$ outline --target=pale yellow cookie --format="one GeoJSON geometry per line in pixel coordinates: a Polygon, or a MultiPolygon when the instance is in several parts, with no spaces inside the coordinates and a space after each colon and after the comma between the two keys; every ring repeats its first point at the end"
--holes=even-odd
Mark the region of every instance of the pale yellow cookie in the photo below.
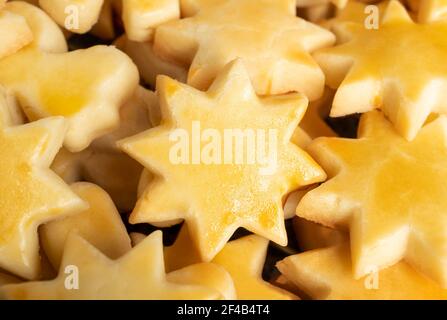
{"type": "Polygon", "coordinates": [[[63,253],[65,242],[71,232],[75,232],[93,245],[104,254],[113,259],[117,259],[131,249],[130,239],[120,216],[108,194],[96,185],[84,182],[72,184],[71,188],[79,197],[89,204],[89,208],[83,211],[65,218],[50,222],[42,226],[40,232],[42,246],[53,267],[58,271],[63,253]]]}
{"type": "MultiPolygon", "coordinates": [[[[287,244],[282,206],[282,197],[298,187],[318,182],[325,178],[324,172],[306,153],[289,141],[305,111],[307,100],[298,94],[260,98],[255,93],[248,74],[241,61],[237,60],[227,66],[206,94],[202,92],[163,76],[159,78],[157,89],[161,106],[162,121],[160,126],[119,142],[122,149],[158,175],[139,199],[130,219],[130,223],[155,223],[182,219],[186,220],[194,241],[198,246],[204,261],[210,261],[223,247],[238,227],[243,227],[283,245],[287,244]],[[240,161],[239,156],[247,153],[242,149],[238,157],[235,149],[228,153],[224,164],[221,152],[214,152],[210,164],[203,163],[209,159],[199,155],[198,163],[193,163],[190,156],[175,150],[186,147],[181,140],[173,141],[171,135],[181,132],[183,136],[193,136],[197,129],[197,122],[204,128],[214,128],[215,136],[223,137],[225,128],[248,128],[265,134],[259,136],[259,145],[266,147],[266,131],[278,134],[276,144],[272,138],[270,151],[275,156],[259,154],[265,161],[240,161]]],[[[260,148],[257,153],[268,149],[260,148]]]]}
{"type": "Polygon", "coordinates": [[[124,299],[141,300],[158,299],[162,300],[193,299],[216,299],[221,298],[221,294],[215,289],[191,284],[178,284],[168,281],[164,270],[162,246],[162,233],[158,231],[153,233],[129,252],[117,260],[111,260],[85,240],[72,232],[66,242],[62,261],[58,277],[52,281],[30,282],[14,285],[7,285],[0,288],[4,295],[9,299],[31,300],[38,299],[76,299],[120,300],[124,299]],[[72,288],[78,289],[67,290],[67,284],[72,288]]]}
{"type": "Polygon", "coordinates": [[[309,251],[289,257],[277,263],[277,267],[285,277],[313,299],[373,300],[442,299],[447,299],[447,291],[415,270],[406,263],[402,262],[380,271],[372,269],[369,274],[364,278],[356,280],[352,277],[349,247],[348,243],[334,247],[309,251]]]}
{"type": "Polygon", "coordinates": [[[397,131],[409,141],[414,138],[431,113],[446,114],[447,108],[444,102],[447,98],[447,68],[444,62],[447,51],[447,22],[432,24],[414,24],[403,5],[395,0],[391,0],[384,13],[378,30],[365,28],[363,23],[347,23],[337,28],[337,32],[343,43],[337,46],[320,50],[314,56],[326,74],[328,85],[337,90],[330,115],[335,117],[358,113],[362,113],[375,109],[381,109],[394,125],[397,131]]]}
{"type": "Polygon", "coordinates": [[[303,93],[311,100],[316,100],[322,95],[324,84],[324,76],[310,54],[317,49],[334,44],[334,36],[326,30],[295,16],[295,0],[218,0],[199,7],[198,12],[191,17],[163,24],[157,28],[154,40],[154,50],[162,59],[182,64],[189,69],[187,83],[199,89],[206,90],[226,64],[237,58],[241,59],[246,66],[256,92],[261,95],[278,94],[296,91],[303,93]]]}
{"type": "Polygon", "coordinates": [[[104,46],[95,46],[84,50],[78,50],[66,53],[46,53],[36,49],[28,48],[6,58],[0,60],[0,84],[13,91],[16,95],[20,104],[29,118],[34,120],[55,115],[63,116],[68,120],[69,128],[64,143],[65,147],[72,152],[77,152],[83,150],[96,138],[114,129],[119,123],[119,109],[135,90],[138,83],[138,70],[128,57],[116,48],[104,46]]]}
{"type": "Polygon", "coordinates": [[[64,181],[48,168],[56,154],[61,147],[66,130],[66,123],[62,117],[54,117],[19,126],[6,127],[1,124],[0,135],[0,150],[2,150],[2,159],[0,167],[0,193],[2,197],[0,213],[0,267],[24,278],[36,278],[39,273],[39,246],[37,232],[38,226],[48,221],[85,209],[86,203],[71,191],[64,181]]]}
{"type": "Polygon", "coordinates": [[[318,138],[307,149],[325,169],[330,179],[305,195],[297,206],[297,215],[324,225],[349,230],[352,253],[353,275],[357,278],[365,275],[372,266],[379,269],[392,265],[403,259],[442,285],[447,286],[446,250],[445,252],[447,223],[446,203],[447,195],[444,186],[447,175],[447,169],[444,163],[447,159],[447,120],[443,115],[424,126],[411,143],[400,136],[383,114],[376,110],[363,115],[360,123],[358,139],[318,138]]]}
{"type": "MultiPolygon", "coordinates": [[[[258,236],[252,235],[227,243],[222,250],[211,262],[221,266],[230,274],[236,289],[236,294],[238,299],[293,299],[297,298],[293,294],[275,287],[263,280],[261,275],[267,252],[268,240],[258,236]]],[[[199,251],[193,242],[188,230],[187,226],[183,225],[174,244],[164,249],[166,270],[178,270],[186,266],[195,264],[201,261],[199,251]]],[[[141,235],[137,241],[141,241],[141,235]]]]}

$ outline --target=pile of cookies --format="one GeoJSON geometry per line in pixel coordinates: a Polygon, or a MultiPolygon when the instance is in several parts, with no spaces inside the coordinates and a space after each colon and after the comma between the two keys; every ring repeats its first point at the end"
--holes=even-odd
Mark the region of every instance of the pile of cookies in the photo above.
{"type": "Polygon", "coordinates": [[[0,0],[0,263],[0,297],[8,299],[447,299],[447,93],[447,0],[89,0],[0,0]]]}

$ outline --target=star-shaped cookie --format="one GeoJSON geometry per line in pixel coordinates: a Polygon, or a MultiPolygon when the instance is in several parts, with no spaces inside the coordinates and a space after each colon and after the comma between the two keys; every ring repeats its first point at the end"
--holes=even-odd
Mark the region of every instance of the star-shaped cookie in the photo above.
{"type": "Polygon", "coordinates": [[[403,259],[444,286],[447,285],[446,259],[447,201],[447,192],[444,181],[447,177],[447,170],[445,164],[447,160],[447,119],[443,116],[424,126],[413,141],[409,142],[401,137],[394,129],[391,123],[379,111],[371,111],[361,118],[358,139],[323,138],[316,139],[307,149],[327,172],[330,179],[319,187],[306,194],[297,207],[298,216],[332,227],[348,228],[350,232],[354,275],[358,278],[366,274],[371,267],[382,268],[393,264],[403,259]]]}
{"type": "Polygon", "coordinates": [[[39,271],[39,248],[37,232],[38,226],[47,221],[61,217],[65,215],[85,209],[86,204],[70,190],[63,180],[48,168],[61,146],[66,130],[66,125],[62,117],[54,117],[19,126],[7,127],[0,125],[0,150],[2,150],[2,159],[0,167],[0,199],[0,267],[24,278],[35,278],[39,271]]]}
{"type": "MultiPolygon", "coordinates": [[[[233,281],[229,273],[222,267],[214,263],[201,263],[196,249],[191,245],[192,243],[185,226],[183,226],[174,244],[168,247],[164,247],[164,256],[165,268],[167,275],[167,281],[182,284],[194,284],[216,289],[222,295],[223,299],[227,299],[232,300],[236,299],[236,293],[233,281]],[[188,258],[192,255],[194,257],[188,258]]],[[[132,245],[135,246],[142,242],[147,236],[143,234],[134,232],[130,234],[132,245]]]]}
{"type": "Polygon", "coordinates": [[[305,111],[307,100],[298,94],[261,98],[255,94],[248,74],[240,60],[236,60],[226,67],[207,92],[202,92],[164,76],[159,77],[157,88],[161,105],[162,121],[160,126],[119,142],[121,149],[158,175],[156,180],[148,186],[138,202],[130,218],[131,223],[154,223],[185,219],[204,261],[210,261],[223,247],[238,227],[243,227],[282,245],[287,243],[282,206],[282,196],[301,186],[325,180],[325,173],[306,153],[290,142],[291,136],[305,111]],[[256,137],[257,143],[250,143],[240,132],[256,137]],[[202,131],[211,136],[202,141],[202,131]],[[194,150],[189,152],[191,137],[194,150]],[[178,141],[178,135],[184,137],[178,141]]]}
{"type": "Polygon", "coordinates": [[[105,46],[95,46],[84,50],[78,50],[66,53],[48,53],[32,48],[26,48],[15,54],[0,60],[0,84],[12,90],[16,95],[27,116],[32,120],[58,115],[63,116],[67,119],[69,127],[64,143],[65,147],[74,153],[87,148],[91,141],[109,131],[119,124],[119,109],[135,90],[138,84],[138,70],[128,57],[116,48],[105,46]]]}
{"type": "Polygon", "coordinates": [[[311,100],[319,98],[323,92],[324,76],[310,54],[317,49],[330,45],[334,42],[334,36],[328,31],[295,16],[295,0],[226,0],[228,1],[215,1],[210,4],[199,7],[198,13],[188,18],[163,24],[157,28],[154,39],[154,51],[164,59],[190,66],[187,80],[189,84],[199,89],[206,90],[225,65],[236,58],[241,58],[247,67],[256,92],[261,95],[285,93],[295,91],[303,93],[311,100]]]}
{"type": "Polygon", "coordinates": [[[78,299],[119,300],[123,299],[140,300],[158,299],[162,300],[195,299],[216,299],[222,297],[215,289],[191,284],[187,285],[168,282],[164,269],[162,246],[162,235],[161,231],[156,231],[122,257],[116,260],[111,260],[95,248],[91,244],[75,233],[71,233],[66,242],[63,259],[58,277],[52,281],[30,282],[15,285],[7,285],[0,288],[7,299],[45,299],[49,300],[58,299],[78,299]],[[77,290],[67,285],[67,279],[69,275],[78,279],[68,279],[79,286],[77,290]],[[72,271],[77,269],[77,273],[72,271]],[[70,271],[67,275],[66,270],[70,271]]]}
{"type": "Polygon", "coordinates": [[[333,88],[338,88],[330,115],[336,117],[356,113],[363,113],[377,108],[381,109],[392,122],[399,133],[409,140],[413,139],[426,120],[430,113],[442,114],[447,112],[444,101],[447,84],[447,68],[443,62],[447,54],[447,23],[429,24],[417,24],[412,21],[402,4],[394,0],[387,6],[379,30],[369,30],[362,24],[348,23],[336,29],[340,39],[347,42],[332,48],[323,49],[315,54],[314,56],[326,74],[328,84],[333,88]]]}
{"type": "Polygon", "coordinates": [[[88,241],[107,256],[113,259],[117,259],[131,249],[130,239],[120,216],[108,194],[99,187],[93,184],[85,182],[79,182],[72,185],[70,189],[89,205],[89,208],[81,212],[55,221],[51,221],[41,227],[40,232],[42,246],[53,267],[58,271],[63,253],[65,242],[70,233],[74,231],[88,241]]]}
{"type": "MultiPolygon", "coordinates": [[[[267,252],[268,240],[255,235],[251,235],[227,243],[222,250],[211,262],[224,268],[230,275],[236,289],[236,295],[238,299],[258,299],[262,300],[273,299],[296,299],[296,297],[288,292],[271,285],[262,279],[262,272],[267,252]]],[[[187,227],[183,225],[174,244],[164,249],[166,271],[180,270],[189,265],[193,265],[200,262],[200,253],[193,243],[187,227]]]]}
{"type": "Polygon", "coordinates": [[[405,262],[400,262],[379,272],[372,270],[370,274],[364,278],[356,280],[352,277],[349,245],[344,244],[334,247],[309,251],[288,257],[277,263],[277,267],[285,277],[313,299],[346,300],[382,300],[435,299],[447,300],[447,290],[442,288],[437,284],[415,270],[405,262]]]}

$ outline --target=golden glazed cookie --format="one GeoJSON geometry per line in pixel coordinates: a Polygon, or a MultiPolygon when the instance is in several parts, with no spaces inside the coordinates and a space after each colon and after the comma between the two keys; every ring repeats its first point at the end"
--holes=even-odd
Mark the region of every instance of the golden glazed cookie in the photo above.
{"type": "Polygon", "coordinates": [[[333,88],[338,88],[330,115],[336,117],[356,113],[366,112],[377,108],[381,109],[394,125],[397,131],[408,140],[413,139],[431,113],[441,114],[446,113],[444,99],[447,70],[443,62],[447,53],[447,23],[427,24],[414,24],[403,6],[394,0],[388,5],[378,30],[367,30],[363,24],[348,23],[341,27],[337,28],[337,32],[346,42],[333,48],[323,49],[314,55],[327,77],[328,84],[333,88]]]}
{"type": "Polygon", "coordinates": [[[192,238],[197,245],[204,261],[210,261],[223,247],[238,227],[243,227],[283,245],[287,244],[282,206],[282,196],[301,186],[322,181],[325,177],[324,172],[306,153],[290,142],[290,138],[306,109],[306,100],[298,94],[261,98],[255,94],[248,75],[241,61],[237,60],[226,67],[207,92],[202,92],[163,76],[159,78],[157,88],[161,107],[162,121],[160,126],[119,142],[120,148],[158,175],[157,179],[146,188],[130,217],[130,223],[155,223],[186,219],[192,238]],[[241,147],[234,146],[233,135],[242,127],[258,135],[258,147],[248,143],[241,147]],[[201,143],[202,130],[210,129],[214,143],[201,143]],[[199,140],[200,148],[189,152],[189,138],[199,140]],[[227,135],[227,149],[222,151],[223,139],[227,135]],[[257,160],[249,157],[257,154],[257,160]],[[225,134],[224,129],[232,129],[225,134]]]}
{"type": "Polygon", "coordinates": [[[216,289],[190,284],[178,284],[168,281],[164,270],[162,248],[162,235],[161,231],[156,231],[129,252],[117,260],[111,260],[81,237],[72,232],[66,242],[60,270],[57,278],[51,281],[29,282],[15,285],[7,285],[0,288],[4,295],[9,299],[31,300],[40,299],[52,300],[56,299],[87,300],[85,299],[114,300],[129,299],[133,300],[168,299],[217,299],[222,297],[216,289]],[[72,288],[79,288],[75,290],[67,290],[67,284],[72,288]]]}
{"type": "Polygon", "coordinates": [[[445,258],[447,220],[445,199],[447,199],[444,181],[447,176],[446,168],[444,164],[447,159],[447,119],[442,116],[423,127],[413,141],[409,142],[400,136],[393,128],[392,124],[378,111],[373,111],[364,115],[361,120],[358,139],[319,138],[307,149],[325,169],[330,179],[319,187],[306,194],[297,207],[298,216],[332,227],[349,229],[350,235],[354,276],[358,278],[366,274],[371,267],[381,269],[404,259],[413,266],[435,280],[443,286],[447,285],[445,258]]]}
{"type": "Polygon", "coordinates": [[[68,121],[69,128],[63,144],[69,151],[76,152],[83,150],[96,138],[111,130],[119,124],[119,107],[129,98],[136,88],[138,83],[138,73],[137,69],[130,59],[120,51],[113,47],[101,46],[97,46],[82,50],[78,50],[66,53],[47,53],[30,48],[26,48],[15,54],[0,60],[0,83],[15,93],[28,118],[34,120],[55,115],[64,116],[68,121]]]}
{"type": "Polygon", "coordinates": [[[129,236],[118,212],[109,196],[106,192],[96,185],[84,182],[79,182],[72,185],[71,188],[79,197],[89,204],[89,208],[83,211],[73,215],[47,223],[41,227],[40,232],[42,246],[53,267],[58,271],[59,268],[66,240],[71,232],[75,232],[93,245],[99,250],[111,259],[116,259],[123,255],[131,249],[131,245],[129,236]]]}
{"type": "Polygon", "coordinates": [[[62,144],[66,129],[66,125],[62,117],[54,117],[19,126],[5,127],[2,123],[0,131],[0,150],[2,150],[2,159],[0,167],[0,192],[1,196],[0,223],[0,267],[24,278],[36,278],[39,273],[39,249],[37,229],[40,224],[53,219],[60,218],[65,215],[85,209],[86,204],[70,190],[63,180],[48,168],[62,144]]]}
{"type": "MultiPolygon", "coordinates": [[[[236,299],[236,293],[233,281],[228,272],[222,267],[213,263],[201,263],[200,256],[197,249],[193,245],[191,238],[189,235],[188,228],[184,225],[181,229],[173,245],[164,248],[164,253],[165,269],[168,274],[167,277],[169,281],[181,283],[194,283],[216,288],[222,295],[226,299],[236,299]]],[[[143,234],[134,232],[130,234],[133,246],[135,246],[141,242],[147,237],[143,234]]]]}
{"type": "Polygon", "coordinates": [[[431,280],[421,274],[404,262],[400,262],[379,272],[373,270],[364,278],[356,280],[352,277],[352,270],[348,243],[334,247],[309,251],[288,257],[277,263],[277,267],[285,277],[313,299],[328,299],[332,300],[349,299],[381,300],[420,299],[447,299],[447,291],[431,280]]]}
{"type": "Polygon", "coordinates": [[[295,17],[295,0],[217,0],[202,6],[198,5],[198,13],[188,18],[163,24],[157,28],[154,40],[154,50],[161,58],[189,67],[187,83],[199,89],[206,90],[225,65],[236,58],[241,58],[246,66],[256,91],[259,95],[270,94],[278,94],[296,91],[303,93],[312,101],[321,96],[324,84],[324,76],[310,54],[317,49],[331,45],[334,41],[334,36],[329,32],[300,18],[295,17]]]}

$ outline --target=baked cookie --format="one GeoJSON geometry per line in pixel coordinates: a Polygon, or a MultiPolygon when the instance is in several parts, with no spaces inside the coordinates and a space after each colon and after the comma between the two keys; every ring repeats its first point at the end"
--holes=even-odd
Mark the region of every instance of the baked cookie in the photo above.
{"type": "Polygon", "coordinates": [[[299,187],[325,180],[325,173],[306,153],[290,142],[290,138],[305,111],[307,100],[298,94],[261,98],[255,94],[248,73],[239,59],[226,67],[207,92],[202,92],[164,76],[159,77],[157,89],[161,106],[162,121],[160,126],[119,142],[120,148],[158,175],[157,179],[152,182],[138,201],[130,217],[130,223],[155,223],[186,219],[193,240],[197,245],[204,261],[210,261],[224,246],[238,227],[244,227],[253,232],[266,237],[282,245],[287,244],[282,206],[282,196],[299,187]],[[238,138],[241,127],[256,136],[259,143],[244,143],[238,138]],[[214,142],[203,145],[201,141],[202,129],[211,134],[214,142]],[[196,140],[194,150],[189,151],[191,138],[196,140]],[[222,151],[225,140],[227,147],[222,151]]]}
{"type": "Polygon", "coordinates": [[[442,116],[424,126],[413,141],[409,142],[400,136],[383,114],[377,111],[372,111],[362,116],[359,129],[359,139],[318,138],[307,149],[310,153],[324,168],[330,179],[304,196],[297,206],[297,215],[330,227],[349,229],[351,245],[354,276],[358,278],[365,275],[371,267],[379,269],[392,265],[403,259],[420,271],[432,278],[443,286],[447,284],[445,261],[446,252],[444,248],[446,244],[447,216],[445,199],[447,199],[444,183],[447,173],[444,163],[447,159],[447,119],[442,116]]]}
{"type": "Polygon", "coordinates": [[[447,23],[429,24],[417,24],[412,21],[405,9],[398,1],[394,0],[389,3],[378,30],[369,30],[362,24],[348,23],[338,27],[336,32],[345,42],[335,47],[324,49],[313,55],[326,74],[328,85],[337,90],[330,115],[336,117],[356,113],[361,113],[380,108],[394,125],[397,131],[408,140],[412,141],[431,113],[441,114],[446,113],[444,92],[447,81],[447,68],[443,62],[447,53],[447,23]],[[416,58],[419,63],[414,63],[416,58]]]}
{"type": "Polygon", "coordinates": [[[39,246],[37,232],[38,226],[47,221],[85,209],[86,204],[75,194],[71,191],[64,181],[48,168],[62,144],[66,130],[66,123],[62,117],[54,117],[23,125],[8,127],[3,124],[0,125],[0,149],[3,150],[0,168],[0,189],[2,197],[0,215],[0,267],[24,278],[31,279],[36,278],[39,273],[39,246]]]}
{"type": "MultiPolygon", "coordinates": [[[[226,64],[237,58],[241,58],[246,66],[256,92],[261,95],[281,94],[296,91],[303,93],[311,100],[317,100],[322,94],[324,86],[324,75],[310,54],[317,49],[333,44],[334,36],[328,31],[295,16],[295,0],[215,0],[202,5],[203,1],[198,1],[197,12],[191,17],[163,24],[156,29],[154,41],[154,51],[163,59],[181,64],[189,68],[187,83],[199,89],[206,90],[226,64]]],[[[198,0],[188,0],[193,3],[198,0]]]]}
{"type": "Polygon", "coordinates": [[[288,257],[277,263],[277,267],[286,278],[302,290],[313,299],[344,300],[403,300],[413,299],[417,300],[424,299],[447,299],[447,291],[431,280],[421,274],[404,262],[400,262],[379,272],[373,269],[365,278],[356,280],[352,276],[352,268],[350,258],[349,245],[345,243],[338,246],[310,251],[288,257]]]}
{"type": "Polygon", "coordinates": [[[46,223],[41,227],[40,232],[42,246],[48,258],[55,270],[59,269],[66,240],[71,232],[75,232],[93,245],[99,250],[111,259],[117,259],[123,255],[131,249],[131,244],[129,236],[119,214],[110,198],[106,192],[96,185],[84,182],[79,182],[72,185],[70,189],[89,205],[88,209],[73,215],[60,219],[46,223]]]}
{"type": "Polygon", "coordinates": [[[216,289],[190,284],[178,284],[168,281],[164,272],[162,248],[162,233],[158,230],[149,236],[141,243],[117,260],[111,260],[84,239],[75,233],[71,233],[66,242],[61,266],[58,277],[52,281],[29,282],[21,284],[6,285],[0,288],[5,297],[9,299],[32,300],[41,299],[52,300],[57,299],[84,300],[88,299],[103,300],[119,300],[123,299],[142,300],[158,299],[162,300],[169,299],[217,299],[222,297],[216,289]],[[66,290],[67,283],[78,290],[66,290]],[[74,278],[67,278],[68,276],[78,274],[78,283],[74,278]]]}
{"type": "Polygon", "coordinates": [[[48,53],[33,49],[25,49],[0,61],[0,84],[13,91],[29,119],[34,120],[56,115],[63,116],[67,119],[69,127],[64,143],[65,147],[72,152],[82,151],[96,138],[111,130],[119,124],[119,108],[130,96],[136,89],[138,82],[138,73],[137,69],[130,59],[116,48],[104,46],[96,46],[83,50],[78,50],[66,53],[48,53]]]}

